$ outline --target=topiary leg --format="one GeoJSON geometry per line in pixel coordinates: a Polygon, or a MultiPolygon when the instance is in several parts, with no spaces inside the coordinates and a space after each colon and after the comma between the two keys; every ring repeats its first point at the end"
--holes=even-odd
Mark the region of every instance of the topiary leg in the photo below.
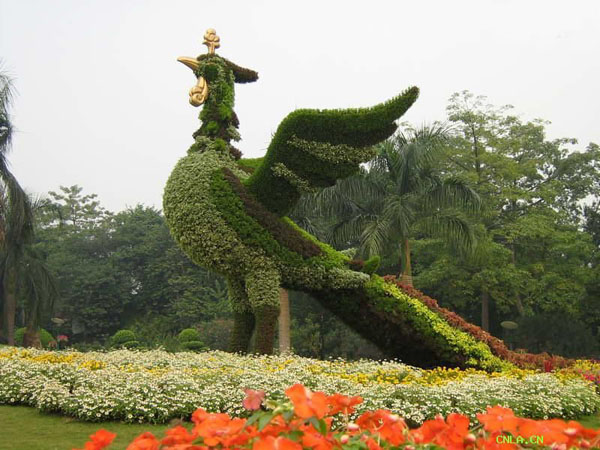
{"type": "Polygon", "coordinates": [[[230,351],[247,353],[250,341],[255,324],[255,318],[250,306],[243,283],[233,280],[228,280],[229,297],[234,315],[234,324],[230,341],[230,351]]]}
{"type": "Polygon", "coordinates": [[[264,354],[272,354],[277,320],[279,313],[279,300],[280,274],[276,269],[263,266],[260,269],[252,272],[246,277],[246,291],[250,305],[255,316],[256,320],[255,351],[264,354]]]}

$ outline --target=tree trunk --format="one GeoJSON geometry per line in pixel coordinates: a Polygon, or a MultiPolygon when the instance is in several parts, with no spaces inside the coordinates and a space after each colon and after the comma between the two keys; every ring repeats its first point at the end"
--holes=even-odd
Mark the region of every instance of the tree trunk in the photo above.
{"type": "Polygon", "coordinates": [[[23,345],[25,347],[29,347],[42,348],[39,329],[31,328],[29,325],[25,331],[23,345]]]}
{"type": "Polygon", "coordinates": [[[289,295],[287,289],[280,288],[280,311],[278,323],[279,325],[279,349],[280,353],[290,352],[291,347],[290,330],[290,310],[289,295]]]}
{"type": "Polygon", "coordinates": [[[14,338],[15,328],[16,302],[16,273],[14,269],[9,269],[5,281],[4,288],[3,317],[2,316],[3,323],[3,331],[8,345],[14,346],[15,342],[14,338]]]}
{"type": "Polygon", "coordinates": [[[411,253],[409,240],[405,239],[402,244],[401,249],[402,254],[403,264],[401,264],[402,271],[401,276],[401,283],[412,287],[413,285],[412,271],[411,262],[411,253]]]}
{"type": "Polygon", "coordinates": [[[489,294],[485,289],[481,294],[481,299],[482,303],[481,310],[481,317],[482,329],[489,332],[489,294]]]}
{"type": "MultiPolygon", "coordinates": [[[[524,307],[521,298],[520,293],[517,292],[516,297],[516,304],[518,312],[521,317],[525,315],[524,311],[524,307]]],[[[516,249],[514,244],[513,242],[511,246],[512,254],[512,262],[516,269],[516,249]]]]}

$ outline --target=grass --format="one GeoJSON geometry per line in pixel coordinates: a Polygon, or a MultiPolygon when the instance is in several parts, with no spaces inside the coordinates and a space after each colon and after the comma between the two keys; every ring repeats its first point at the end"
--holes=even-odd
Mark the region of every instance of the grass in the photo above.
{"type": "Polygon", "coordinates": [[[106,422],[96,423],[82,422],[62,416],[45,414],[39,412],[34,408],[22,406],[0,406],[0,430],[2,430],[2,439],[0,439],[0,450],[70,450],[74,448],[82,448],[90,435],[102,428],[117,434],[117,436],[109,448],[113,450],[122,450],[137,436],[145,431],[149,431],[162,438],[164,430],[171,426],[167,425],[133,424],[126,424],[118,422],[106,422]]]}
{"type": "Polygon", "coordinates": [[[587,416],[580,419],[578,421],[587,428],[600,429],[600,413],[599,415],[591,416],[587,416]]]}
{"type": "MultiPolygon", "coordinates": [[[[162,438],[164,430],[170,427],[169,425],[127,424],[116,422],[91,423],[77,421],[73,419],[55,415],[44,414],[31,407],[19,406],[0,406],[0,430],[2,430],[2,438],[0,442],[0,450],[69,450],[75,448],[82,448],[89,435],[102,428],[118,434],[109,449],[114,450],[120,450],[125,449],[128,443],[144,431],[149,431],[162,438]]],[[[596,429],[600,428],[600,415],[583,417],[578,421],[587,427],[596,429]]]]}

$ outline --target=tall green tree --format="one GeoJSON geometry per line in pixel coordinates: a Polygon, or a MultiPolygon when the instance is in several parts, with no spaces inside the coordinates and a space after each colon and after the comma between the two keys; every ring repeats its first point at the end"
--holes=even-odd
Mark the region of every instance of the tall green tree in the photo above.
{"type": "Polygon", "coordinates": [[[0,71],[0,302],[2,310],[2,318],[0,325],[0,339],[6,342],[10,345],[14,345],[15,315],[19,296],[23,296],[28,308],[28,340],[35,341],[42,307],[56,292],[50,275],[39,257],[31,247],[34,237],[34,215],[31,201],[9,169],[7,157],[12,141],[13,127],[9,111],[13,95],[13,87],[11,79],[4,73],[0,71]]]}
{"type": "Polygon", "coordinates": [[[444,174],[437,169],[437,159],[442,157],[447,135],[443,126],[435,125],[416,129],[410,128],[398,133],[379,146],[378,154],[359,175],[340,181],[333,187],[325,190],[314,197],[315,209],[322,213],[336,218],[336,222],[330,225],[332,230],[329,241],[339,248],[345,248],[356,245],[360,256],[367,258],[373,255],[399,255],[402,280],[405,284],[412,285],[411,239],[419,235],[439,236],[456,246],[471,247],[474,241],[471,228],[463,214],[464,210],[474,212],[479,208],[479,196],[462,180],[444,174]]]}
{"type": "Polygon", "coordinates": [[[76,341],[100,341],[120,328],[132,327],[155,342],[161,335],[172,334],[190,326],[228,316],[227,291],[224,280],[192,264],[174,243],[161,213],[153,208],[138,205],[115,214],[104,209],[93,194],[85,194],[80,186],[61,187],[59,191],[49,193],[50,202],[38,231],[39,246],[48,256],[48,265],[56,272],[61,292],[60,298],[56,303],[57,315],[68,320],[76,341]]]}
{"type": "MultiPolygon", "coordinates": [[[[478,226],[483,254],[490,251],[499,257],[474,258],[477,264],[467,258],[457,259],[457,255],[446,255],[448,271],[459,270],[465,290],[462,297],[481,307],[481,322],[485,329],[490,323],[489,310],[494,309],[498,312],[522,316],[544,311],[556,311],[577,315],[585,288],[589,259],[591,255],[589,236],[580,229],[582,214],[581,202],[586,197],[598,194],[598,164],[600,153],[597,145],[591,143],[582,151],[577,151],[575,139],[547,140],[545,133],[547,122],[540,120],[525,122],[512,114],[509,106],[499,108],[489,105],[484,98],[465,91],[453,95],[447,108],[450,121],[453,125],[448,145],[445,171],[470,183],[483,200],[481,213],[472,219],[478,226]],[[497,289],[499,279],[505,289],[497,289]]],[[[433,264],[420,272],[418,283],[421,288],[439,292],[445,276],[433,264]]],[[[445,296],[437,294],[451,303],[452,293],[445,296]]]]}

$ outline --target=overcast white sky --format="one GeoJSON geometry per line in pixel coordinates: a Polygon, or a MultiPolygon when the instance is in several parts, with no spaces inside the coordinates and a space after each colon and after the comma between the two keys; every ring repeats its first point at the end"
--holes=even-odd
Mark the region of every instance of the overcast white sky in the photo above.
{"type": "Polygon", "coordinates": [[[162,191],[170,171],[192,142],[191,133],[198,128],[198,110],[188,105],[188,90],[196,83],[190,70],[176,61],[177,56],[196,56],[207,51],[201,43],[205,28],[214,27],[222,40],[218,53],[237,64],[259,71],[259,82],[236,86],[236,106],[243,140],[238,145],[246,157],[262,156],[279,122],[295,108],[334,108],[366,106],[388,99],[412,84],[421,87],[421,97],[402,119],[416,124],[444,119],[447,101],[452,93],[466,89],[486,97],[494,105],[512,104],[525,120],[538,117],[552,121],[548,137],[576,137],[583,149],[590,141],[600,143],[600,1],[501,0],[405,1],[264,1],[0,0],[0,58],[14,79],[18,94],[11,112],[18,131],[9,159],[14,173],[29,192],[41,194],[64,185],[80,184],[86,193],[97,193],[102,204],[113,212],[141,203],[161,208],[162,191]]]}

